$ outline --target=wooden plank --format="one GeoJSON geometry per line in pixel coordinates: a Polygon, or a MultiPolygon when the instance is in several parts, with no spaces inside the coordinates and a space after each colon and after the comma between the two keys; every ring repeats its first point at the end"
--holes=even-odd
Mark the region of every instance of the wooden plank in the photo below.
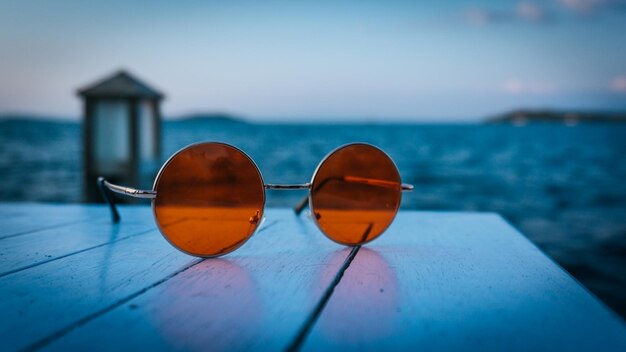
{"type": "Polygon", "coordinates": [[[626,351],[626,328],[624,322],[527,240],[498,216],[486,214],[402,212],[387,233],[375,242],[360,249],[303,345],[303,350],[434,350],[438,351],[471,350],[587,350],[626,351]]]}
{"type": "Polygon", "coordinates": [[[21,235],[52,228],[56,228],[75,223],[87,221],[94,217],[101,218],[107,215],[106,210],[102,206],[83,205],[66,205],[62,206],[31,203],[0,203],[0,220],[2,223],[0,230],[0,240],[21,235]]]}
{"type": "Polygon", "coordinates": [[[155,233],[136,237],[41,265],[0,279],[0,311],[4,312],[0,325],[0,351],[28,347],[95,349],[133,348],[180,349],[208,346],[214,350],[228,347],[283,348],[291,341],[326,287],[336,274],[348,252],[345,248],[329,241],[318,232],[310,220],[297,219],[290,210],[268,209],[266,213],[268,219],[259,232],[239,250],[223,258],[207,260],[195,265],[197,259],[182,254],[171,247],[155,233]]]}
{"type": "Polygon", "coordinates": [[[173,250],[155,231],[145,236],[137,236],[130,239],[67,257],[0,278],[0,309],[3,313],[3,318],[0,322],[0,350],[12,350],[21,349],[57,333],[63,329],[96,312],[112,305],[195,263],[198,260],[173,250]]]}
{"type": "MultiPolygon", "coordinates": [[[[103,207],[87,208],[95,211],[76,211],[76,207],[69,207],[69,213],[77,216],[81,215],[76,223],[62,226],[56,226],[43,230],[23,234],[6,238],[0,241],[0,277],[44,263],[108,243],[123,240],[131,236],[143,234],[155,227],[151,216],[144,208],[130,207],[124,207],[120,209],[124,217],[121,224],[112,224],[108,213],[101,211],[103,207]],[[96,221],[89,221],[96,218],[100,219],[96,221]]],[[[59,214],[58,209],[66,207],[53,207],[51,212],[49,207],[31,206],[23,209],[31,213],[49,212],[53,214],[59,214]]],[[[45,226],[44,222],[39,226],[45,226]]]]}

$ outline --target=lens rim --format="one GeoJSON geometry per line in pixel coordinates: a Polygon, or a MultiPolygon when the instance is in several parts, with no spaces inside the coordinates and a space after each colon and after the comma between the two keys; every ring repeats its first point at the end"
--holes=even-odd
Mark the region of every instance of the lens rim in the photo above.
{"type": "Polygon", "coordinates": [[[151,201],[151,205],[153,218],[159,232],[172,247],[190,256],[201,258],[217,258],[228,254],[240,248],[254,236],[262,225],[264,218],[266,199],[265,183],[260,170],[255,162],[249,155],[239,148],[227,143],[210,141],[208,142],[204,141],[190,144],[178,150],[167,159],[161,167],[155,178],[153,185],[153,190],[156,195],[151,201]],[[219,145],[231,148],[240,153],[244,156],[251,162],[258,174],[262,189],[263,200],[261,208],[260,219],[259,223],[251,234],[237,246],[226,252],[214,255],[200,255],[186,251],[175,244],[167,237],[160,225],[156,213],[156,201],[159,195],[157,191],[157,185],[163,172],[171,161],[177,156],[183,152],[191,148],[209,144],[212,145],[219,145]]]}
{"type": "Polygon", "coordinates": [[[315,224],[322,234],[332,241],[339,244],[352,247],[369,243],[383,235],[395,220],[402,202],[402,188],[399,189],[399,200],[394,212],[393,216],[385,228],[381,231],[379,235],[369,240],[355,244],[351,243],[342,242],[334,239],[323,230],[319,223],[314,211],[313,202],[313,196],[312,192],[316,176],[322,166],[327,160],[330,157],[337,152],[348,147],[360,145],[371,147],[379,151],[387,157],[391,162],[391,163],[399,177],[400,185],[402,184],[401,176],[398,168],[393,159],[384,151],[378,147],[372,144],[364,142],[352,142],[340,146],[334,149],[330,152],[320,161],[313,174],[310,182],[309,197],[308,203],[311,214],[315,224]]]}

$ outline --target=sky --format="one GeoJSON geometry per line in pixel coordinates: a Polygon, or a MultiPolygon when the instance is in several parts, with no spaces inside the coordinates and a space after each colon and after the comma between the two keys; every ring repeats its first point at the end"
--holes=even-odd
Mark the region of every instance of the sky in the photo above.
{"type": "Polygon", "coordinates": [[[124,68],[166,94],[162,109],[167,117],[204,112],[226,112],[257,120],[301,121],[322,120],[444,121],[472,121],[517,108],[537,108],[595,110],[626,110],[626,0],[460,1],[201,1],[27,1],[0,1],[0,113],[17,113],[80,118],[82,106],[75,90],[124,68]]]}

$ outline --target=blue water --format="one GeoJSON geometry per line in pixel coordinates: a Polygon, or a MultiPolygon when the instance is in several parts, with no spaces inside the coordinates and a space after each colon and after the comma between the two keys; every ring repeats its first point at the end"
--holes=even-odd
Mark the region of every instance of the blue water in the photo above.
{"type": "MultiPolygon", "coordinates": [[[[504,125],[391,125],[382,124],[338,125],[255,124],[201,121],[181,121],[164,123],[164,157],[190,143],[209,140],[231,143],[243,149],[255,160],[267,183],[301,183],[309,180],[318,162],[335,147],[353,141],[369,142],[386,150],[397,163],[404,181],[415,185],[415,192],[403,196],[403,209],[491,211],[500,213],[535,243],[617,311],[626,317],[626,161],[626,125],[580,125],[573,127],[551,124],[530,125],[523,127],[504,125]]],[[[0,120],[0,201],[29,201],[78,202],[81,195],[81,161],[80,128],[79,124],[0,120]]],[[[291,206],[302,194],[295,192],[269,192],[267,201],[269,206],[291,206]]]]}

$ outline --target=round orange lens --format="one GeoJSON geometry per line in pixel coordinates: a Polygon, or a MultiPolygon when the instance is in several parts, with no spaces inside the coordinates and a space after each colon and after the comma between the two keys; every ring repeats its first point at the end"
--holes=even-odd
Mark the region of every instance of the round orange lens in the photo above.
{"type": "Polygon", "coordinates": [[[153,204],[153,211],[160,230],[168,241],[178,249],[194,256],[205,257],[219,256],[235,250],[248,240],[260,223],[263,214],[265,199],[263,180],[257,167],[249,157],[237,148],[221,143],[203,143],[189,146],[175,154],[162,168],[155,182],[154,188],[157,194],[153,204]]]}
{"type": "Polygon", "coordinates": [[[362,244],[371,241],[381,235],[392,222],[398,210],[401,199],[401,181],[399,173],[393,161],[381,150],[371,145],[358,143],[344,146],[339,148],[326,157],[319,166],[312,181],[310,203],[312,212],[320,228],[330,239],[341,244],[352,245],[362,244]]]}

